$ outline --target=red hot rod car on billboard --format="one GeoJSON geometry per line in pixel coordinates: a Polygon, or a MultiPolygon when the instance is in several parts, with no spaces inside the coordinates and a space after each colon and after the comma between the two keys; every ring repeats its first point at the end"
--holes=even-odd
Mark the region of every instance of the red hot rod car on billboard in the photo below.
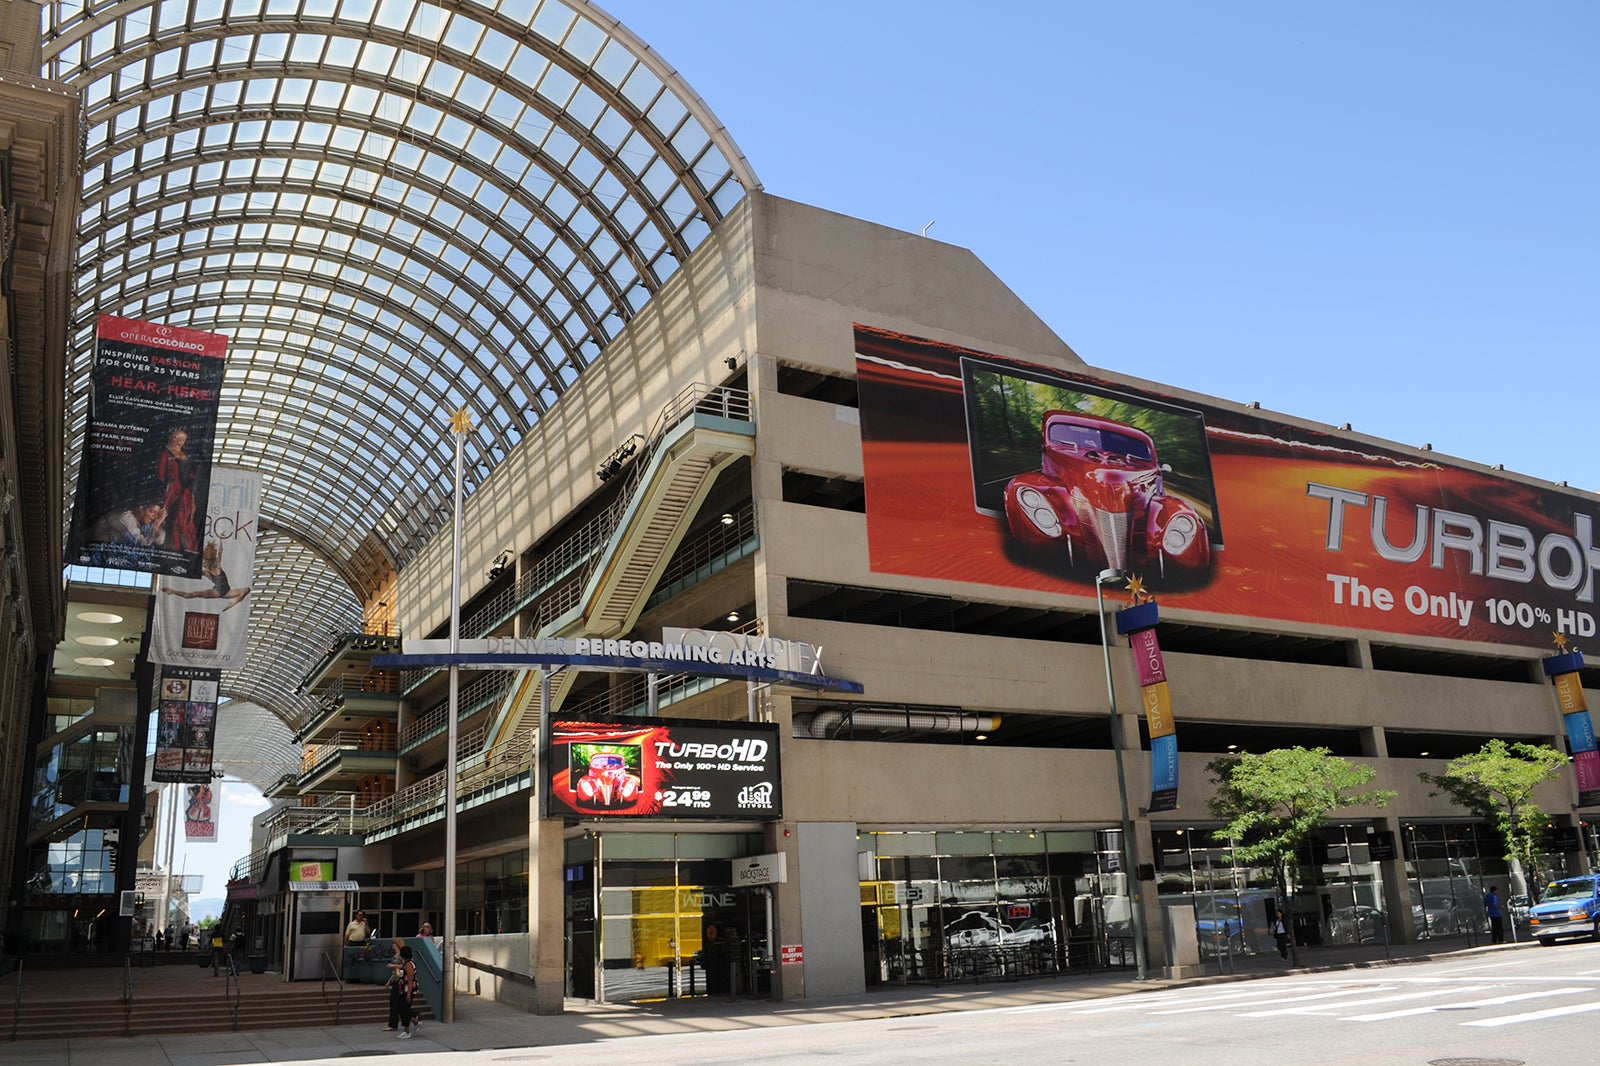
{"type": "Polygon", "coordinates": [[[1158,464],[1153,439],[1142,430],[1104,418],[1061,410],[1047,411],[1042,422],[1042,469],[1015,475],[1004,491],[1005,512],[1011,533],[1032,549],[1060,548],[1070,566],[1076,563],[1080,552],[1086,561],[1123,571],[1154,564],[1164,576],[1170,569],[1185,573],[1205,571],[1210,565],[1211,551],[1207,529],[1194,508],[1180,497],[1166,495],[1163,474],[1172,467],[1158,464]]]}

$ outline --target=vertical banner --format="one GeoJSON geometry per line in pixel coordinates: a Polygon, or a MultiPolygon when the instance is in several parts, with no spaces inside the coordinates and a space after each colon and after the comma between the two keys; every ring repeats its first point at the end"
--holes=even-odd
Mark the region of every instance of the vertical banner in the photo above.
{"type": "Polygon", "coordinates": [[[237,670],[245,666],[248,613],[256,545],[256,529],[261,488],[260,473],[229,468],[213,470],[204,525],[201,573],[197,578],[159,578],[148,659],[156,663],[237,670]]]}
{"type": "Polygon", "coordinates": [[[1564,722],[1577,781],[1579,807],[1600,806],[1600,756],[1592,723],[1583,692],[1581,673],[1584,663],[1582,651],[1573,651],[1544,658],[1542,662],[1544,673],[1553,680],[1564,722]]]}
{"type": "Polygon", "coordinates": [[[211,781],[213,746],[217,710],[220,671],[214,669],[179,666],[164,666],[161,671],[157,704],[157,731],[152,780],[156,782],[174,782],[209,785],[211,781]]]}
{"type": "Polygon", "coordinates": [[[1152,812],[1177,809],[1178,767],[1176,733],[1169,690],[1155,628],[1159,621],[1159,611],[1154,601],[1146,601],[1117,612],[1115,619],[1118,633],[1127,636],[1134,656],[1141,690],[1142,702],[1151,742],[1152,774],[1152,793],[1148,808],[1152,812]]]}
{"type": "Polygon", "coordinates": [[[207,512],[211,455],[226,353],[226,336],[103,315],[97,319],[97,347],[67,555],[72,563],[193,577],[201,570],[202,526],[207,512]]]}
{"type": "Polygon", "coordinates": [[[186,787],[185,820],[185,839],[190,842],[215,842],[217,838],[217,827],[215,814],[213,786],[208,782],[204,784],[191,784],[186,787]]]}

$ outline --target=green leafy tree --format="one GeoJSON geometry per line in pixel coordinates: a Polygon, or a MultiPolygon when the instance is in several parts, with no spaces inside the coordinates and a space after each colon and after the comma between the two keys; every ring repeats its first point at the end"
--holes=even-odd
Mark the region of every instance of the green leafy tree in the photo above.
{"type": "Polygon", "coordinates": [[[1374,768],[1333,755],[1327,747],[1296,747],[1221,757],[1207,764],[1215,786],[1209,805],[1213,815],[1225,824],[1212,833],[1215,840],[1232,843],[1236,858],[1246,864],[1270,866],[1279,899],[1288,900],[1289,870],[1296,854],[1322,826],[1328,813],[1356,806],[1385,807],[1395,798],[1395,791],[1378,789],[1358,791],[1374,777],[1374,768]]]}
{"type": "Polygon", "coordinates": [[[1422,773],[1421,779],[1463,807],[1496,827],[1504,844],[1515,893],[1529,894],[1528,874],[1534,885],[1542,884],[1535,847],[1549,821],[1547,815],[1531,798],[1540,784],[1556,779],[1567,762],[1567,756],[1552,746],[1506,742],[1497,738],[1486,743],[1479,751],[1450,761],[1443,774],[1422,773]]]}

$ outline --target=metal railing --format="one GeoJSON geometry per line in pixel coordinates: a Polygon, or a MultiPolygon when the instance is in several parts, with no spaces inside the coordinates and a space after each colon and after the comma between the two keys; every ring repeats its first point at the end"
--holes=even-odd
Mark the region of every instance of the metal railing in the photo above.
{"type": "Polygon", "coordinates": [[[393,754],[394,746],[383,746],[384,736],[355,731],[342,731],[332,735],[328,741],[312,745],[305,745],[300,778],[306,778],[337,758],[349,753],[364,752],[393,754]]]}
{"type": "MultiPolygon", "coordinates": [[[[515,735],[485,751],[482,757],[458,768],[458,800],[493,788],[511,779],[529,773],[535,766],[537,737],[531,733],[515,735]]],[[[444,801],[445,773],[441,771],[419,781],[368,807],[363,813],[366,832],[375,832],[411,818],[437,811],[442,814],[444,801]]]]}
{"type": "Polygon", "coordinates": [[[25,960],[19,955],[16,960],[17,965],[16,972],[16,987],[14,997],[11,1039],[15,1041],[18,1037],[20,1025],[20,1018],[23,986],[22,982],[25,960]]]}
{"type": "Polygon", "coordinates": [[[132,1036],[131,1018],[132,1019],[134,997],[131,959],[124,958],[124,981],[123,996],[124,1018],[124,1036],[132,1036]]]}
{"type": "Polygon", "coordinates": [[[693,539],[684,541],[674,553],[656,584],[658,592],[651,597],[652,602],[664,592],[670,594],[676,584],[722,560],[754,537],[756,533],[754,503],[747,503],[738,509],[728,513],[728,523],[715,522],[693,539]]]}
{"type": "MultiPolygon", "coordinates": [[[[508,671],[497,671],[481,675],[458,691],[458,715],[463,718],[501,699],[511,686],[514,675],[508,671]]],[[[449,703],[448,699],[419,714],[400,734],[398,746],[402,751],[422,739],[446,727],[449,715],[449,703]]]]}
{"type": "Polygon", "coordinates": [[[342,794],[334,798],[345,804],[341,810],[331,802],[324,807],[282,807],[263,823],[263,832],[269,840],[280,835],[360,835],[366,823],[365,811],[355,808],[353,794],[342,794]]]}
{"type": "Polygon", "coordinates": [[[231,1025],[234,1032],[239,1030],[239,1013],[242,1000],[242,987],[240,983],[237,962],[231,950],[227,950],[224,956],[223,974],[224,978],[224,998],[231,1001],[232,1006],[231,1017],[231,1025]],[[230,986],[232,993],[230,997],[230,986]]]}
{"type": "Polygon", "coordinates": [[[327,952],[322,952],[319,968],[319,990],[325,1003],[328,997],[326,985],[328,979],[331,975],[337,986],[337,997],[334,1004],[334,1025],[340,1025],[340,1015],[344,993],[344,983],[327,952]]]}

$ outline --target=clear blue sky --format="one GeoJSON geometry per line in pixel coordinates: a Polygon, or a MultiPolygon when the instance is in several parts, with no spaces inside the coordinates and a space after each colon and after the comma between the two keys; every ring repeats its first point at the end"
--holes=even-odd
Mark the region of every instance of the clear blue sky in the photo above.
{"type": "Polygon", "coordinates": [[[1600,5],[1590,2],[1090,3],[1079,0],[986,4],[917,0],[817,0],[804,4],[730,4],[723,0],[601,0],[607,9],[675,66],[729,128],[770,193],[917,233],[971,249],[1089,364],[1356,430],[1591,490],[1600,489],[1600,454],[1589,444],[1600,368],[1600,5]]]}

